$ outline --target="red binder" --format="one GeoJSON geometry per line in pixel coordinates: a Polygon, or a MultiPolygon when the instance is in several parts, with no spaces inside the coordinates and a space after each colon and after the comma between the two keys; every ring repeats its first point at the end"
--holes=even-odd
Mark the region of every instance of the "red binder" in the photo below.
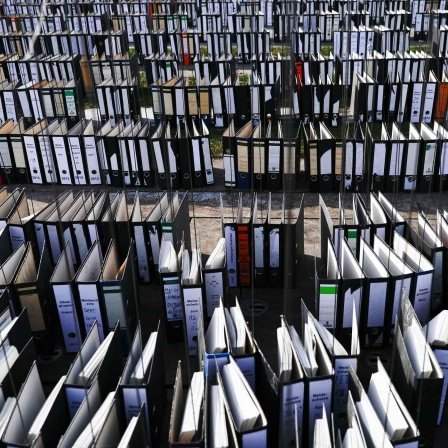
{"type": "Polygon", "coordinates": [[[237,243],[239,271],[239,283],[241,287],[247,287],[251,285],[251,254],[250,235],[249,231],[250,227],[248,224],[237,224],[237,243]]]}
{"type": "Polygon", "coordinates": [[[188,33],[184,32],[183,34],[182,32],[182,45],[183,57],[183,61],[184,65],[190,65],[191,63],[190,53],[189,46],[189,42],[188,33]]]}

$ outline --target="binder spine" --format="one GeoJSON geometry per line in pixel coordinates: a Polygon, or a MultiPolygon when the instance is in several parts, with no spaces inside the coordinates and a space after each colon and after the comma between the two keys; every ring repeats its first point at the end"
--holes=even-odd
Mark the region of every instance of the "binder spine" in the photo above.
{"type": "Polygon", "coordinates": [[[249,287],[251,284],[251,249],[250,226],[248,225],[237,225],[237,238],[238,260],[238,273],[239,285],[242,287],[249,287]]]}
{"type": "Polygon", "coordinates": [[[168,342],[179,342],[183,340],[183,321],[184,319],[182,301],[182,294],[179,275],[173,274],[162,274],[161,278],[165,309],[167,338],[168,342]]]}

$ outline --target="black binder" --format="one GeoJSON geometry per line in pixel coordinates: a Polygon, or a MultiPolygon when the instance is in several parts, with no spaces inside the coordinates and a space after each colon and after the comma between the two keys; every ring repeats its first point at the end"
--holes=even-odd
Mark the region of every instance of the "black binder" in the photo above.
{"type": "Polygon", "coordinates": [[[165,372],[163,358],[163,345],[161,324],[159,322],[157,329],[156,345],[154,351],[154,356],[145,377],[144,384],[140,385],[135,385],[130,383],[130,376],[137,363],[141,361],[142,351],[144,342],[149,335],[142,332],[140,322],[137,326],[129,354],[120,380],[119,387],[121,391],[124,416],[127,423],[140,412],[140,416],[143,420],[144,432],[154,446],[161,443],[163,418],[167,399],[164,386],[165,382],[165,372]]]}
{"type": "Polygon", "coordinates": [[[439,408],[436,404],[441,397],[443,384],[443,374],[432,350],[426,341],[426,351],[433,368],[431,375],[427,378],[419,378],[413,369],[404,341],[405,335],[410,325],[416,325],[419,333],[425,338],[412,306],[405,293],[402,298],[399,314],[395,327],[395,335],[391,369],[391,379],[401,398],[414,419],[420,431],[421,436],[429,446],[433,446],[437,423],[439,408]]]}

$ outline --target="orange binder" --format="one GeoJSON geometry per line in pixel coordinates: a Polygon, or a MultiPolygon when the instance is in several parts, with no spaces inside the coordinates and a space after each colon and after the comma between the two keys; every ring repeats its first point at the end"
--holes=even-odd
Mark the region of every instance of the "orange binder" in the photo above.
{"type": "Polygon", "coordinates": [[[442,76],[442,81],[438,83],[438,88],[435,106],[435,120],[438,122],[444,122],[446,116],[448,101],[448,85],[448,81],[447,77],[444,72],[442,76]]]}

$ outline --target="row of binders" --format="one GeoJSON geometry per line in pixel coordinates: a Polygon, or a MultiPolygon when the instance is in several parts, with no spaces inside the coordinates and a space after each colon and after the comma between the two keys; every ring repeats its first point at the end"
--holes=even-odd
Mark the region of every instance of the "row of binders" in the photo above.
{"type": "MultiPolygon", "coordinates": [[[[77,283],[80,271],[66,269],[68,255],[77,270],[89,263],[89,272],[102,272],[101,254],[115,251],[113,258],[118,266],[127,258],[130,244],[135,241],[136,264],[132,279],[161,284],[167,323],[174,329],[168,332],[168,339],[183,339],[183,324],[201,308],[205,309],[209,319],[218,304],[217,297],[224,296],[228,287],[265,286],[294,289],[298,269],[303,253],[303,209],[300,205],[298,216],[290,214],[290,204],[284,198],[281,210],[273,211],[269,196],[266,210],[256,196],[247,208],[240,197],[235,219],[222,217],[223,237],[203,267],[199,247],[192,248],[188,222],[188,202],[186,197],[180,201],[177,194],[171,198],[165,194],[153,207],[146,218],[141,213],[139,195],[135,196],[132,211],[128,216],[125,196],[119,193],[111,198],[105,192],[96,197],[92,194],[67,192],[32,218],[24,193],[15,190],[9,197],[3,189],[4,200],[0,212],[7,230],[3,235],[5,260],[15,252],[3,269],[14,273],[26,252],[32,263],[37,260],[45,261],[46,268],[63,263],[62,274],[72,273],[69,280],[77,283]],[[24,245],[34,242],[33,250],[24,245]],[[115,241],[112,249],[110,239],[115,241]]],[[[352,326],[351,310],[353,297],[361,311],[359,329],[362,346],[389,345],[401,290],[405,288],[421,322],[426,323],[431,315],[444,308],[448,302],[448,287],[444,278],[447,225],[445,213],[438,213],[437,228],[433,229],[423,214],[418,217],[418,231],[413,231],[383,195],[370,197],[370,213],[359,194],[353,197],[353,224],[344,218],[342,205],[340,223],[334,224],[321,200],[321,250],[324,266],[316,272],[318,316],[323,325],[335,331],[338,337],[346,337],[352,326]]],[[[196,335],[193,331],[188,338],[193,348],[196,335]]],[[[38,321],[43,323],[42,312],[38,321]]],[[[64,313],[59,316],[62,324],[64,313]]],[[[94,276],[93,283],[100,281],[94,276]]]]}
{"type": "MultiPolygon", "coordinates": [[[[335,71],[337,81],[333,81],[333,62],[319,54],[296,60],[293,67],[289,58],[269,58],[265,61],[256,61],[256,70],[247,83],[235,76],[234,66],[227,66],[230,58],[221,58],[217,61],[195,61],[196,85],[190,85],[190,80],[179,76],[178,71],[167,60],[165,65],[148,60],[147,75],[151,78],[158,77],[150,86],[155,121],[159,122],[163,116],[169,116],[203,115],[206,121],[220,127],[229,122],[229,116],[234,115],[238,125],[242,125],[249,116],[270,114],[274,119],[287,114],[306,122],[324,121],[327,125],[340,126],[340,104],[343,85],[352,83],[349,114],[356,121],[382,121],[384,117],[399,122],[444,121],[447,105],[445,70],[440,73],[440,81],[434,71],[429,71],[427,78],[424,74],[433,63],[434,59],[422,58],[417,53],[390,55],[387,60],[376,52],[374,58],[364,61],[351,58],[347,61],[337,60],[335,71]],[[295,71],[296,87],[285,84],[290,72],[295,71]]],[[[42,80],[36,83],[33,79],[41,79],[46,73],[40,74],[38,66],[7,59],[6,64],[11,82],[5,80],[0,86],[3,119],[24,117],[29,124],[37,122],[41,118],[68,118],[71,127],[85,115],[80,102],[80,83],[42,80]],[[16,82],[21,79],[22,85],[16,82]]],[[[92,86],[97,97],[102,121],[124,119],[126,124],[140,117],[138,80],[130,75],[136,70],[128,70],[121,62],[115,66],[113,77],[104,77],[111,74],[108,60],[91,60],[83,76],[85,84],[92,86]]]]}
{"type": "Polygon", "coordinates": [[[407,191],[427,192],[434,191],[444,191],[446,187],[444,181],[447,171],[444,140],[448,135],[444,127],[435,122],[431,129],[426,123],[409,124],[407,133],[402,125],[395,123],[388,129],[383,122],[379,131],[375,131],[371,125],[363,126],[359,123],[347,124],[343,131],[342,138],[335,139],[325,124],[303,126],[301,135],[305,150],[305,171],[308,175],[308,187],[310,191],[319,192],[344,191],[357,191],[361,192],[374,191],[390,192],[407,191]]]}
{"type": "Polygon", "coordinates": [[[281,210],[271,209],[271,200],[269,195],[266,210],[263,205],[263,197],[258,200],[255,194],[249,210],[243,204],[243,199],[240,195],[235,217],[231,218],[224,216],[224,203],[221,197],[221,215],[222,237],[208,258],[202,261],[200,248],[192,246],[186,239],[172,238],[163,233],[158,260],[158,268],[167,324],[167,340],[172,341],[183,340],[185,331],[189,356],[196,356],[198,348],[197,336],[198,329],[197,322],[199,313],[203,313],[207,320],[211,318],[215,309],[219,306],[219,298],[225,296],[229,288],[246,287],[268,287],[292,290],[296,287],[296,275],[304,252],[303,229],[303,208],[301,207],[298,215],[291,212],[291,205],[284,197],[281,210]]]}
{"type": "MultiPolygon", "coordinates": [[[[49,342],[61,332],[66,352],[77,352],[95,321],[101,340],[120,322],[118,329],[122,351],[128,352],[135,327],[139,303],[138,283],[152,283],[155,297],[162,286],[167,328],[168,340],[183,338],[183,303],[173,290],[174,277],[164,244],[166,240],[175,246],[181,241],[187,253],[191,246],[188,201],[188,196],[163,194],[151,208],[147,216],[142,216],[139,194],[135,195],[133,205],[129,215],[126,196],[123,192],[117,194],[67,191],[34,215],[23,191],[15,190],[9,195],[4,188],[1,192],[0,214],[2,231],[0,239],[3,248],[0,262],[2,275],[0,281],[3,290],[8,288],[10,304],[17,313],[28,307],[31,331],[40,333],[49,342]]],[[[225,293],[225,246],[221,245],[222,255],[204,266],[209,270],[203,274],[201,260],[196,257],[196,252],[184,263],[182,282],[185,287],[186,315],[197,312],[197,306],[202,305],[203,295],[208,294],[212,314],[214,300],[225,293]],[[204,290],[203,276],[206,281],[204,290]]],[[[198,347],[194,332],[190,336],[192,354],[198,347]]]]}
{"type": "MultiPolygon", "coordinates": [[[[184,227],[163,223],[158,267],[166,306],[166,328],[168,341],[179,326],[175,321],[183,317],[191,324],[184,331],[202,362],[206,384],[222,385],[228,415],[227,436],[236,438],[242,446],[286,446],[293,441],[312,446],[323,410],[331,422],[330,413],[346,413],[351,399],[362,425],[349,417],[349,425],[367,438],[379,438],[388,446],[417,442],[420,435],[431,442],[437,420],[443,413],[443,373],[427,345],[419,324],[428,322],[432,315],[446,308],[446,288],[444,284],[444,239],[448,228],[445,213],[439,213],[437,234],[420,215],[418,232],[413,231],[383,195],[371,196],[370,215],[359,196],[354,197],[352,226],[341,219],[339,225],[333,225],[322,202],[322,254],[327,253],[326,266],[329,278],[322,278],[320,270],[316,275],[318,290],[316,319],[303,308],[301,333],[298,337],[284,320],[277,334],[279,346],[279,369],[277,377],[266,368],[266,362],[249,332],[237,301],[227,312],[220,303],[219,274],[225,266],[228,239],[221,240],[202,271],[198,250],[193,248],[184,227]],[[374,389],[382,386],[375,381],[369,399],[375,410],[373,415],[360,385],[348,366],[356,367],[360,347],[389,343],[391,334],[399,356],[394,358],[391,377],[401,399],[397,401],[405,420],[380,430],[375,415],[383,422],[384,415],[395,416],[396,410],[388,409],[390,401],[375,398],[374,389]],[[207,298],[206,316],[212,319],[203,337],[201,277],[209,274],[212,291],[210,306],[207,298]],[[410,385],[401,378],[410,372],[415,380],[410,385]],[[389,247],[391,228],[396,230],[389,247]],[[410,298],[401,296],[403,287],[410,298]],[[341,346],[327,330],[334,332],[341,346]],[[422,393],[432,400],[421,400],[422,393]],[[178,241],[184,241],[178,253],[178,241]],[[335,326],[342,318],[342,328],[335,326]],[[255,445],[244,441],[256,439],[255,445]],[[410,414],[404,412],[403,401],[410,414]]],[[[0,206],[0,215],[7,214],[1,245],[16,244],[12,255],[3,250],[1,267],[8,291],[2,299],[14,316],[29,316],[30,331],[40,331],[51,314],[46,312],[45,301],[53,296],[40,288],[52,286],[55,297],[60,297],[60,319],[72,319],[77,307],[67,299],[76,287],[83,302],[84,331],[90,330],[71,369],[59,386],[68,400],[69,420],[74,417],[84,396],[94,389],[97,374],[101,400],[116,389],[120,372],[119,368],[124,339],[132,351],[120,384],[145,384],[134,357],[148,358],[159,336],[151,336],[144,351],[141,340],[131,343],[133,331],[128,313],[133,292],[125,289],[124,279],[132,272],[134,242],[123,245],[132,254],[120,258],[120,238],[109,244],[103,265],[101,261],[101,238],[91,246],[77,273],[68,260],[76,253],[77,239],[68,230],[59,241],[59,260],[49,283],[48,265],[55,246],[51,222],[59,222],[58,205],[67,218],[75,212],[64,212],[64,196],[41,212],[46,218],[45,239],[37,237],[38,214],[33,221],[25,208],[23,191],[8,196],[4,190],[5,203],[0,206]],[[38,245],[43,250],[36,270],[31,243],[23,244],[18,231],[26,222],[33,223],[38,245]],[[72,286],[56,294],[58,282],[70,284],[74,274],[72,286]],[[94,291],[103,291],[96,304],[94,291]],[[115,368],[104,360],[114,358],[115,368]],[[22,197],[19,211],[14,205],[22,197]]],[[[179,414],[184,407],[175,400],[170,439],[173,444],[187,441],[200,442],[206,423],[191,423],[191,407],[186,409],[185,426],[179,414]]],[[[427,327],[433,347],[447,345],[442,313],[427,327]]],[[[31,424],[44,402],[39,401],[25,427],[26,434],[19,435],[10,428],[6,441],[19,444],[18,437],[38,437],[31,424]]],[[[72,446],[79,437],[89,437],[81,422],[70,424],[63,446],[72,446]]],[[[185,213],[185,202],[179,203],[173,197],[164,222],[185,213]]],[[[237,257],[243,263],[238,269],[244,280],[250,255],[243,250],[237,257]]],[[[73,208],[78,214],[89,199],[79,195],[73,208]]],[[[195,379],[192,392],[208,394],[200,379],[195,379]]],[[[269,250],[281,237],[275,229],[269,232],[269,250]]],[[[240,244],[251,239],[242,228],[236,239],[240,244]]],[[[68,426],[62,422],[53,436],[58,440],[68,426]]],[[[122,194],[116,212],[122,216],[125,203],[122,194]]],[[[104,233],[107,226],[99,225],[92,232],[104,233]]],[[[32,390],[39,390],[38,383],[31,380],[32,390]]],[[[102,221],[113,213],[112,204],[102,221]]],[[[157,418],[158,413],[149,413],[150,418],[157,418]]],[[[260,233],[253,225],[254,237],[260,233]]],[[[91,404],[82,405],[85,413],[91,404]]],[[[73,328],[67,334],[73,338],[73,328]]],[[[120,235],[125,228],[117,228],[120,235]]],[[[239,206],[238,215],[244,215],[239,206]]]]}
{"type": "MultiPolygon", "coordinates": [[[[215,310],[207,330],[199,329],[199,351],[200,370],[193,374],[187,396],[183,396],[181,367],[179,363],[174,392],[169,433],[170,446],[232,446],[250,447],[286,446],[333,447],[338,439],[346,447],[391,446],[417,447],[422,439],[432,447],[439,409],[434,403],[441,403],[440,416],[444,410],[443,373],[421,327],[410,302],[404,293],[398,311],[395,348],[397,354],[388,370],[379,360],[366,390],[357,376],[359,348],[356,305],[353,306],[353,323],[351,340],[342,345],[313,315],[302,302],[301,326],[298,331],[282,316],[281,325],[277,330],[278,360],[278,374],[273,372],[244,321],[238,301],[227,309],[221,305],[215,310]],[[246,351],[240,353],[239,334],[246,351]],[[410,375],[414,382],[404,381],[403,374],[410,375]]],[[[441,321],[432,325],[443,328],[441,321]]]]}
{"type": "MultiPolygon", "coordinates": [[[[32,332],[39,332],[51,340],[60,330],[67,353],[77,352],[95,320],[101,340],[119,320],[119,330],[123,353],[129,351],[130,341],[135,328],[139,299],[137,283],[151,283],[155,297],[162,291],[168,340],[182,340],[184,323],[197,315],[198,307],[207,301],[207,309],[211,317],[217,298],[225,294],[227,284],[225,270],[225,242],[224,238],[203,269],[199,250],[191,250],[188,197],[164,193],[152,206],[147,215],[143,216],[138,192],[134,198],[132,209],[128,213],[127,198],[123,192],[117,194],[67,191],[34,215],[23,191],[15,190],[9,195],[3,188],[0,207],[2,256],[0,262],[2,277],[0,281],[3,289],[8,288],[11,302],[17,312],[28,306],[32,332]],[[183,263],[178,264],[176,250],[181,241],[182,245],[179,256],[183,263]]],[[[197,330],[188,325],[189,354],[197,354],[197,330]]]]}
{"type": "MultiPolygon", "coordinates": [[[[29,280],[38,283],[35,313],[31,317],[33,331],[46,331],[51,335],[60,324],[68,353],[76,350],[91,325],[93,314],[99,323],[100,333],[120,320],[124,348],[129,342],[129,332],[133,327],[137,299],[126,301],[125,297],[133,297],[132,285],[139,282],[153,285],[157,294],[161,287],[169,340],[183,339],[183,328],[191,315],[196,316],[199,307],[205,310],[209,319],[228,288],[255,286],[294,289],[299,264],[304,252],[303,229],[303,208],[296,214],[291,212],[291,205],[284,197],[281,209],[274,211],[269,195],[267,210],[263,204],[267,199],[254,197],[249,210],[243,206],[242,195],[234,219],[224,216],[223,204],[221,214],[222,238],[209,258],[203,263],[199,247],[192,247],[189,224],[188,196],[163,194],[146,215],[142,214],[139,194],[135,194],[132,207],[129,213],[124,192],[118,194],[67,191],[38,213],[33,213],[24,191],[15,190],[9,195],[3,188],[0,208],[3,254],[0,264],[3,271],[9,273],[1,282],[6,287],[16,288],[16,273],[21,266],[37,266],[36,275],[29,280]],[[53,289],[54,304],[44,300],[52,294],[42,288],[50,284],[53,289]],[[113,289],[108,287],[111,280],[117,280],[113,289]],[[107,296],[110,289],[116,295],[107,296]],[[119,286],[122,294],[116,294],[119,286]]],[[[197,330],[188,326],[189,351],[194,354],[197,349],[197,330]]],[[[23,309],[22,300],[14,296],[17,309],[23,309]]]]}
{"type": "Polygon", "coordinates": [[[448,137],[446,129],[436,122],[430,127],[425,123],[409,124],[407,133],[402,125],[394,123],[390,129],[383,123],[379,132],[369,124],[349,123],[344,126],[341,138],[335,138],[324,123],[301,125],[298,130],[287,121],[262,123],[252,120],[236,131],[233,120],[222,136],[225,179],[225,186],[243,189],[266,190],[294,190],[301,186],[312,192],[353,191],[365,192],[370,191],[416,191],[421,192],[444,191],[446,187],[445,178],[447,171],[444,140],[448,137]],[[305,153],[299,153],[302,146],[305,153]]]}
{"type": "Polygon", "coordinates": [[[94,120],[83,119],[70,127],[67,119],[50,121],[46,118],[29,127],[23,118],[15,125],[13,119],[7,120],[0,128],[0,170],[2,183],[79,185],[146,186],[157,186],[162,189],[173,188],[192,189],[214,184],[214,177],[208,129],[204,122],[177,122],[177,126],[172,129],[168,123],[162,122],[155,131],[146,120],[138,121],[106,120],[104,125],[94,120]]]}
{"type": "Polygon", "coordinates": [[[102,254],[106,253],[111,239],[115,240],[121,262],[127,257],[131,240],[135,241],[136,245],[138,277],[143,283],[153,282],[158,268],[160,247],[163,228],[165,234],[174,232],[176,241],[181,239],[182,233],[189,249],[190,243],[188,204],[188,195],[181,196],[177,193],[170,195],[166,193],[160,195],[151,208],[147,216],[142,215],[139,193],[135,195],[132,209],[128,212],[125,192],[109,193],[105,191],[95,192],[68,190],[37,213],[29,205],[25,190],[17,189],[8,194],[4,187],[1,191],[0,220],[1,229],[8,229],[2,236],[5,241],[5,259],[23,243],[32,242],[35,258],[40,259],[46,242],[50,266],[56,266],[67,243],[70,243],[70,254],[75,268],[80,266],[96,241],[102,254]]]}
{"type": "MultiPolygon", "coordinates": [[[[168,443],[169,447],[238,446],[244,448],[276,446],[301,446],[332,448],[338,439],[345,447],[392,446],[418,447],[422,439],[432,447],[439,409],[433,402],[439,403],[443,394],[443,374],[433,350],[426,340],[427,329],[422,329],[407,297],[403,295],[396,326],[396,355],[389,370],[379,359],[365,389],[357,375],[359,352],[356,327],[348,350],[323,327],[303,304],[301,327],[289,325],[285,317],[281,316],[281,326],[277,329],[278,373],[273,371],[248,328],[238,302],[228,308],[221,305],[215,310],[207,330],[199,326],[200,351],[197,370],[192,375],[188,392],[183,389],[182,364],[178,364],[169,421],[168,443]],[[404,371],[413,379],[412,383],[403,380],[404,371]]],[[[159,446],[163,443],[164,413],[168,401],[165,386],[161,325],[148,335],[139,323],[123,370],[117,328],[111,330],[102,342],[95,323],[70,367],[46,397],[35,359],[31,340],[26,346],[16,338],[20,331],[28,337],[26,310],[18,317],[11,316],[7,303],[2,295],[2,332],[4,336],[2,347],[11,362],[17,395],[4,382],[2,388],[1,439],[7,445],[75,447],[103,445],[122,447],[159,446]]]]}
{"type": "Polygon", "coordinates": [[[356,54],[350,54],[347,59],[326,57],[321,54],[297,55],[293,58],[269,55],[252,58],[253,70],[246,80],[236,74],[232,58],[222,56],[218,58],[194,58],[195,77],[186,79],[179,74],[179,69],[172,65],[172,61],[162,63],[151,57],[145,59],[147,79],[154,82],[149,84],[154,110],[154,118],[157,123],[164,115],[181,117],[200,113],[207,123],[213,123],[217,127],[227,126],[233,116],[238,126],[242,126],[249,117],[270,115],[274,120],[287,116],[305,122],[323,122],[328,126],[337,127],[341,125],[340,104],[345,91],[349,97],[349,118],[357,122],[382,122],[385,118],[399,122],[421,122],[444,121],[447,112],[446,75],[444,67],[436,67],[435,58],[416,52],[393,54],[389,52],[384,56],[375,51],[368,59],[362,59],[356,54]],[[347,92],[343,86],[351,86],[347,92]]]}
{"type": "Polygon", "coordinates": [[[123,369],[121,356],[119,326],[112,329],[103,340],[100,336],[98,324],[94,321],[87,337],[65,375],[61,376],[48,395],[44,392],[43,383],[36,362],[37,355],[32,338],[25,344],[23,339],[31,335],[25,309],[18,317],[11,314],[4,292],[2,296],[2,346],[3,359],[0,421],[1,441],[7,445],[34,447],[40,446],[81,447],[100,445],[123,447],[157,446],[161,441],[161,436],[166,399],[162,346],[163,341],[158,330],[143,338],[143,331],[139,324],[133,336],[132,347],[123,369]],[[18,338],[19,331],[24,335],[18,338]]]}
{"type": "Polygon", "coordinates": [[[41,55],[49,57],[59,55],[68,54],[73,56],[77,55],[89,57],[98,54],[100,55],[105,54],[112,58],[122,52],[128,52],[130,48],[126,31],[122,30],[110,31],[87,34],[81,32],[69,31],[57,31],[47,34],[42,32],[36,35],[32,32],[0,33],[0,48],[2,52],[7,54],[16,53],[22,58],[29,54],[35,56],[41,55]]]}
{"type": "Polygon", "coordinates": [[[339,220],[335,223],[330,216],[324,201],[320,198],[321,220],[321,253],[323,265],[316,273],[316,299],[318,320],[338,337],[342,339],[349,337],[353,325],[352,310],[355,305],[358,314],[360,343],[363,348],[390,344],[395,334],[396,318],[404,289],[421,324],[426,324],[433,315],[447,308],[447,285],[444,277],[446,250],[446,212],[437,211],[437,226],[433,227],[423,213],[418,214],[418,229],[414,230],[383,194],[370,194],[368,209],[360,195],[353,195],[352,219],[345,218],[345,210],[341,202],[339,220]]]}
{"type": "Polygon", "coordinates": [[[240,193],[237,206],[232,216],[222,218],[223,228],[223,234],[226,244],[226,265],[228,286],[232,288],[237,287],[282,287],[286,289],[294,289],[296,285],[296,277],[301,259],[304,253],[304,221],[303,196],[300,203],[298,211],[293,211],[291,202],[287,196],[283,196],[280,209],[275,210],[271,202],[271,195],[265,196],[255,194],[248,205],[244,203],[242,194],[240,193]]]}

